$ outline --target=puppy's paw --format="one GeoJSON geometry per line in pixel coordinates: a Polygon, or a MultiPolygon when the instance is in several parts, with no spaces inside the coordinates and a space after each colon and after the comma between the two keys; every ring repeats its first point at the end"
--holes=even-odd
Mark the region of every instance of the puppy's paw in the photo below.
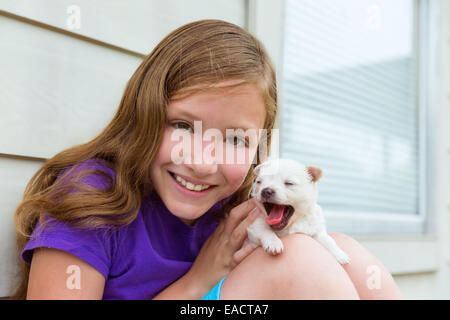
{"type": "Polygon", "coordinates": [[[283,244],[281,240],[277,237],[276,236],[268,239],[263,239],[262,242],[262,246],[266,252],[272,255],[276,255],[280,254],[283,250],[283,244]]]}
{"type": "Polygon", "coordinates": [[[335,255],[335,256],[338,262],[342,265],[344,265],[350,263],[351,261],[350,257],[344,252],[342,251],[335,255]]]}

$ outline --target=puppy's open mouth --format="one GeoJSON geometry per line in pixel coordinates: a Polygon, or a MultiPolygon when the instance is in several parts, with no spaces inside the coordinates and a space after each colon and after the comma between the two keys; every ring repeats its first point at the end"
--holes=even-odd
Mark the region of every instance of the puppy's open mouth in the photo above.
{"type": "Polygon", "coordinates": [[[264,202],[263,204],[268,215],[268,216],[265,220],[271,227],[273,229],[278,231],[283,229],[288,223],[294,211],[293,207],[289,205],[276,204],[267,202],[264,202]]]}

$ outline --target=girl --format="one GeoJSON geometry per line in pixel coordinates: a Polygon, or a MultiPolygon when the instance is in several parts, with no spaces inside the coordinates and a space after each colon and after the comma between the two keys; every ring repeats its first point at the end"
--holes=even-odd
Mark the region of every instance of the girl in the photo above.
{"type": "MultiPolygon", "coordinates": [[[[241,149],[247,154],[245,163],[224,163],[220,157],[206,163],[192,161],[194,154],[189,147],[177,155],[184,160],[181,165],[174,162],[173,151],[178,142],[171,139],[175,130],[181,130],[189,136],[193,135],[194,121],[200,120],[203,129],[213,128],[225,133],[227,128],[267,129],[267,142],[269,146],[277,110],[276,76],[271,61],[260,42],[240,27],[220,20],[203,20],[183,25],[164,38],[141,64],[128,82],[117,112],[107,127],[94,140],[61,152],[46,162],[27,185],[22,202],[15,213],[19,253],[23,260],[23,276],[13,297],[35,299],[160,299],[325,298],[394,298],[400,296],[391,276],[377,260],[354,240],[344,235],[333,235],[336,241],[351,257],[353,263],[343,268],[319,245],[304,235],[295,235],[284,237],[285,253],[273,258],[260,249],[241,248],[248,227],[260,213],[251,199],[247,200],[253,178],[252,170],[260,161],[253,162],[260,146],[241,134],[225,135],[221,143],[226,154],[241,149]],[[381,270],[382,289],[372,293],[365,285],[365,267],[376,264],[381,270]]],[[[211,143],[202,143],[201,151],[214,149],[211,143]]]]}

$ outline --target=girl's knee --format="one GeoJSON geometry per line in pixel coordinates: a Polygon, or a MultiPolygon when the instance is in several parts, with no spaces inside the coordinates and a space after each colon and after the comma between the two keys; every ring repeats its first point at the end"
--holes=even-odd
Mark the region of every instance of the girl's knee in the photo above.
{"type": "Polygon", "coordinates": [[[282,284],[276,288],[283,291],[285,287],[292,288],[291,296],[294,297],[298,295],[308,299],[358,299],[358,294],[351,280],[343,268],[331,253],[318,242],[311,237],[303,234],[293,234],[287,236],[282,239],[285,246],[285,254],[282,266],[286,269],[282,284]]]}
{"type": "Polygon", "coordinates": [[[356,288],[361,299],[402,299],[403,296],[388,269],[368,250],[357,241],[348,235],[341,233],[331,233],[330,235],[342,249],[349,255],[352,260],[350,264],[344,266],[346,272],[356,288]]]}
{"type": "Polygon", "coordinates": [[[258,248],[230,273],[223,284],[223,299],[253,299],[347,299],[358,298],[357,293],[346,273],[332,255],[316,241],[310,237],[302,234],[292,234],[282,238],[284,249],[280,255],[272,256],[265,252],[262,248],[258,248]]]}

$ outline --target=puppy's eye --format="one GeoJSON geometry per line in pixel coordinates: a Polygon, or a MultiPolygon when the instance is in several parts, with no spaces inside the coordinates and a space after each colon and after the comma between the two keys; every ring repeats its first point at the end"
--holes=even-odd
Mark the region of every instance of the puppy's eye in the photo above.
{"type": "Polygon", "coordinates": [[[285,184],[287,186],[293,186],[294,184],[294,183],[289,181],[285,181],[284,185],[285,184]]]}
{"type": "Polygon", "coordinates": [[[256,183],[259,184],[262,182],[259,180],[257,180],[256,183]]]}

